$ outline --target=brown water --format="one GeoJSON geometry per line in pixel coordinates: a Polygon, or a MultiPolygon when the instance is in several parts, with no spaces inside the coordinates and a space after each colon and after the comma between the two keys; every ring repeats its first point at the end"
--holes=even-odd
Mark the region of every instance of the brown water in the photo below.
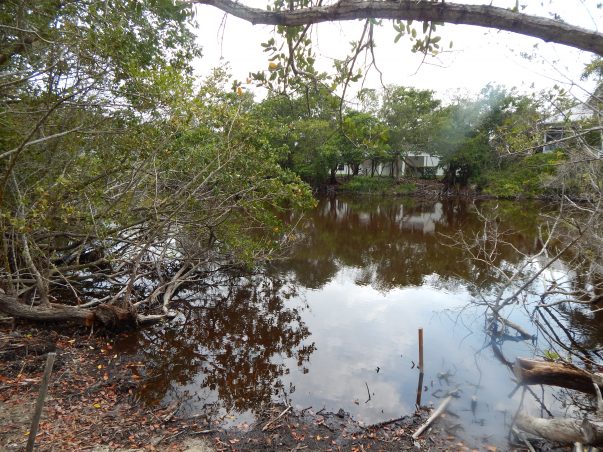
{"type": "MultiPolygon", "coordinates": [[[[473,204],[458,201],[440,202],[420,202],[413,200],[339,197],[321,200],[319,206],[304,219],[299,230],[301,241],[289,258],[276,263],[252,276],[216,275],[216,279],[180,295],[187,300],[179,305],[183,315],[169,328],[148,329],[123,338],[118,346],[122,352],[143,350],[148,379],[142,395],[150,404],[181,398],[185,413],[194,415],[210,408],[227,415],[235,423],[245,421],[267,401],[286,401],[298,408],[325,409],[336,412],[341,408],[368,425],[414,412],[418,375],[417,329],[425,329],[425,373],[422,404],[435,404],[450,391],[457,389],[459,396],[450,407],[457,416],[458,429],[489,443],[504,444],[508,424],[518,406],[520,394],[508,397],[514,388],[511,371],[497,359],[499,349],[508,360],[540,355],[551,346],[539,336],[522,308],[513,309],[509,317],[536,335],[533,341],[522,341],[510,334],[500,336],[493,350],[490,337],[485,334],[484,308],[472,303],[479,294],[487,297],[499,283],[493,269],[470,260],[466,252],[451,245],[450,237],[461,231],[468,237],[481,231],[482,224],[473,204]]],[[[501,228],[510,231],[506,239],[516,247],[502,247],[495,263],[511,268],[537,250],[536,229],[543,206],[532,203],[495,203],[480,204],[480,210],[499,212],[501,228]]],[[[524,405],[530,414],[541,415],[540,401],[528,394],[524,405]]],[[[555,392],[537,393],[551,410],[556,408],[555,392]]],[[[561,263],[547,273],[570,274],[561,263]]],[[[586,333],[580,337],[590,337],[592,349],[599,345],[596,334],[586,333]]],[[[582,325],[592,320],[588,313],[583,313],[582,325]]]]}

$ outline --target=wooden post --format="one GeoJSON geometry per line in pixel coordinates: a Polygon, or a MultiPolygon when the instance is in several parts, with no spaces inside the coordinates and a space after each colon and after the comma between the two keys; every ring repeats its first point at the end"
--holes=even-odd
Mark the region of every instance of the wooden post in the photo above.
{"type": "Polygon", "coordinates": [[[423,372],[420,372],[417,390],[416,403],[417,408],[421,406],[422,392],[423,386],[424,374],[423,372]]]}
{"type": "Polygon", "coordinates": [[[27,444],[26,448],[26,452],[33,452],[38,428],[46,395],[51,374],[56,355],[55,351],[48,353],[43,377],[41,383],[38,396],[35,407],[34,414],[32,420],[27,444]]]}
{"type": "Polygon", "coordinates": [[[421,373],[424,373],[423,349],[423,328],[419,328],[418,332],[419,348],[419,368],[421,373]]]}
{"type": "Polygon", "coordinates": [[[419,328],[418,332],[419,346],[419,368],[420,372],[417,391],[416,402],[416,407],[420,407],[421,403],[423,382],[424,376],[424,371],[423,348],[423,328],[419,328]]]}

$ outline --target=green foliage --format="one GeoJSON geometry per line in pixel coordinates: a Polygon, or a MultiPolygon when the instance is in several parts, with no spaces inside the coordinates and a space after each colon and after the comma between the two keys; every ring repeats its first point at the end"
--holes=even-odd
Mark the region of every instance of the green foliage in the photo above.
{"type": "MultiPolygon", "coordinates": [[[[276,26],[276,33],[277,39],[272,38],[261,44],[267,56],[267,65],[266,70],[258,71],[251,74],[251,78],[258,86],[262,86],[274,93],[286,94],[290,92],[303,92],[308,93],[308,82],[311,81],[317,91],[319,85],[331,86],[331,78],[327,73],[316,70],[314,66],[316,59],[312,46],[312,41],[307,35],[308,27],[294,27],[276,26]]],[[[274,3],[274,10],[281,10],[284,6],[284,2],[277,0],[274,3]]],[[[296,2],[300,7],[302,2],[296,2]]]]}
{"type": "Polygon", "coordinates": [[[379,177],[357,176],[342,184],[341,189],[342,191],[360,194],[373,194],[396,195],[407,195],[411,194],[416,190],[416,186],[411,183],[400,183],[389,177],[379,177]]]}
{"type": "Polygon", "coordinates": [[[453,104],[439,111],[437,120],[439,124],[430,145],[431,152],[440,156],[440,164],[445,170],[444,181],[449,185],[459,184],[463,186],[471,182],[483,185],[483,173],[494,167],[498,159],[498,154],[508,154],[516,151],[523,151],[527,147],[535,144],[540,134],[534,132],[536,124],[541,117],[533,100],[498,87],[488,86],[482,90],[478,99],[459,99],[453,104]]]}
{"type": "Polygon", "coordinates": [[[279,159],[281,165],[297,174],[304,180],[315,186],[321,185],[328,182],[328,178],[333,179],[337,166],[342,160],[342,153],[346,143],[337,117],[338,113],[338,99],[323,89],[306,96],[294,96],[272,95],[258,105],[253,110],[254,116],[268,124],[271,143],[278,145],[280,150],[279,159]]]}
{"type": "Polygon", "coordinates": [[[351,111],[345,117],[341,126],[343,138],[342,145],[342,161],[349,165],[357,171],[360,164],[367,159],[371,159],[386,158],[388,154],[389,130],[385,124],[373,115],[366,113],[351,111]]]}
{"type": "Polygon", "coordinates": [[[556,352],[552,350],[547,350],[543,351],[543,356],[545,360],[550,361],[557,361],[560,359],[560,355],[556,352]]]}
{"type": "MultiPolygon", "coordinates": [[[[411,51],[414,52],[420,52],[425,54],[436,55],[441,51],[441,37],[436,35],[435,32],[438,25],[442,25],[442,23],[426,21],[422,21],[422,30],[418,33],[417,29],[413,25],[413,20],[408,20],[404,22],[396,19],[393,23],[393,27],[396,32],[394,43],[396,43],[404,36],[406,36],[412,44],[411,51]],[[418,36],[420,32],[422,35],[418,36]]],[[[453,44],[451,40],[448,45],[448,48],[452,48],[453,44]]]]}
{"type": "Polygon", "coordinates": [[[603,58],[599,56],[593,58],[591,62],[586,66],[582,74],[582,79],[587,79],[591,77],[600,79],[603,78],[603,58]]]}
{"type": "MultiPolygon", "coordinates": [[[[277,251],[288,240],[281,219],[286,212],[313,206],[310,189],[297,175],[280,165],[286,134],[266,119],[254,114],[252,96],[225,88],[230,79],[223,68],[201,83],[191,76],[191,59],[199,54],[188,26],[192,18],[192,6],[163,0],[147,2],[119,0],[111,2],[3,2],[0,11],[3,22],[15,25],[1,28],[0,68],[2,72],[0,138],[0,226],[4,234],[0,252],[0,288],[15,293],[14,275],[26,275],[43,299],[59,286],[69,286],[75,297],[85,297],[82,283],[92,271],[80,257],[94,249],[101,249],[105,264],[121,267],[119,281],[136,283],[137,259],[158,260],[148,270],[161,280],[179,265],[184,269],[212,262],[245,262],[250,264],[277,251]],[[281,135],[281,142],[271,139],[281,135]]],[[[105,286],[119,289],[113,279],[105,286]]],[[[94,278],[100,281],[105,277],[96,272],[94,278]]]]}
{"type": "Polygon", "coordinates": [[[293,170],[305,180],[315,185],[319,185],[326,182],[331,170],[335,170],[341,158],[341,153],[340,136],[334,125],[328,121],[320,119],[306,119],[297,122],[294,126],[295,141],[292,152],[292,158],[293,170]]]}
{"type": "Polygon", "coordinates": [[[429,90],[419,90],[411,88],[396,86],[390,86],[383,92],[383,100],[380,114],[390,130],[390,144],[393,150],[400,152],[408,145],[416,145],[425,146],[430,139],[437,124],[434,120],[434,114],[442,102],[434,98],[434,92],[429,90]]]}
{"type": "Polygon", "coordinates": [[[522,158],[516,158],[509,162],[499,169],[491,169],[483,175],[484,185],[484,193],[495,196],[505,198],[530,197],[537,197],[547,193],[547,184],[555,174],[560,165],[564,163],[565,157],[561,150],[553,153],[541,153],[522,158]]]}
{"type": "Polygon", "coordinates": [[[445,180],[451,185],[458,183],[465,186],[471,177],[476,177],[491,160],[492,155],[486,132],[475,126],[479,123],[479,113],[476,109],[476,105],[472,103],[461,102],[450,106],[440,112],[439,119],[439,126],[430,144],[431,151],[440,157],[440,164],[445,170],[445,180]]]}

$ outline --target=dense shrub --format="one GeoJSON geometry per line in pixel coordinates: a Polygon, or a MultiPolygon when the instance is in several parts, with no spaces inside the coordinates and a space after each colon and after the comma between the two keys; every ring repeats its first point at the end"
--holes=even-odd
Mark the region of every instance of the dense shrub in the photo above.
{"type": "Polygon", "coordinates": [[[518,158],[506,163],[502,168],[489,170],[480,181],[485,194],[506,198],[529,197],[535,197],[547,194],[550,190],[547,183],[553,178],[559,165],[566,160],[562,150],[550,153],[539,153],[522,158],[518,158]]]}

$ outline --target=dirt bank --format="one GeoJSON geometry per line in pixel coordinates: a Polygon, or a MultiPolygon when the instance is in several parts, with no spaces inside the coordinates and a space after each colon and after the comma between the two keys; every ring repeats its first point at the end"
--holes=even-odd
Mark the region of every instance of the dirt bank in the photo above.
{"type": "MultiPolygon", "coordinates": [[[[258,414],[256,422],[223,429],[219,418],[199,417],[184,419],[179,417],[177,404],[159,407],[145,407],[137,401],[137,391],[144,382],[144,363],[131,356],[122,356],[114,351],[111,337],[81,329],[71,330],[40,330],[24,325],[15,326],[8,322],[0,326],[0,450],[23,450],[46,356],[49,351],[57,351],[57,356],[36,444],[40,450],[91,450],[98,451],[121,450],[266,451],[300,450],[313,451],[356,451],[371,450],[396,451],[413,449],[416,445],[410,436],[425,419],[430,410],[423,409],[414,415],[370,427],[362,426],[343,411],[332,413],[310,408],[299,410],[278,405],[264,407],[258,414]]],[[[418,442],[427,449],[470,450],[455,438],[444,434],[436,426],[436,432],[430,432],[418,442]]]]}

